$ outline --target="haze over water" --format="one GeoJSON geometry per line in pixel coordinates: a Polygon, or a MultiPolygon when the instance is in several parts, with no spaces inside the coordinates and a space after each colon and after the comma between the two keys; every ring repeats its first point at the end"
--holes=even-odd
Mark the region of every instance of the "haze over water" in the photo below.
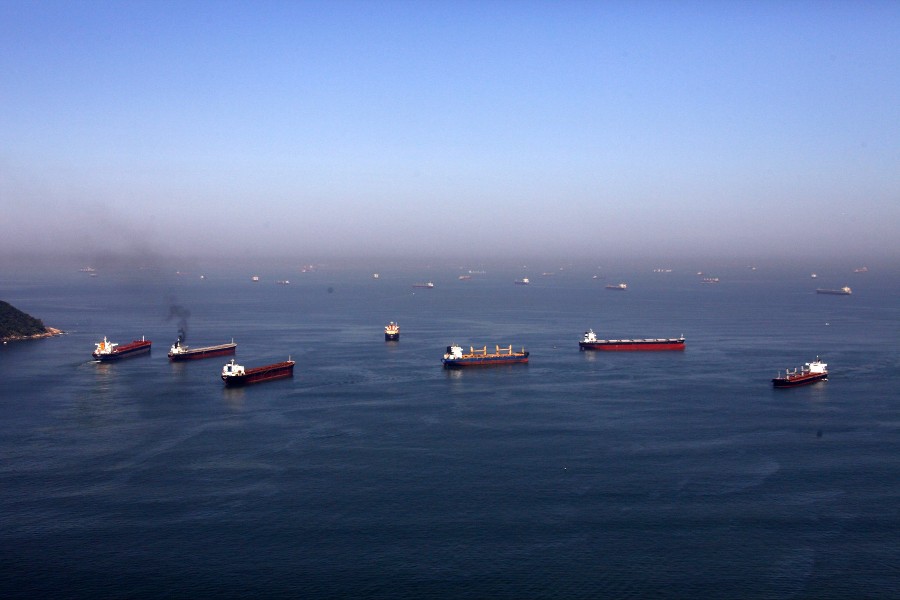
{"type": "Polygon", "coordinates": [[[865,264],[898,258],[900,131],[900,62],[896,43],[900,14],[897,2],[764,5],[642,2],[619,6],[584,3],[288,3],[92,4],[7,2],[0,6],[0,191],[5,217],[0,223],[0,248],[5,264],[32,255],[78,257],[84,264],[148,256],[192,258],[290,257],[301,263],[338,258],[482,257],[660,261],[713,256],[749,260],[821,257],[865,264]]]}

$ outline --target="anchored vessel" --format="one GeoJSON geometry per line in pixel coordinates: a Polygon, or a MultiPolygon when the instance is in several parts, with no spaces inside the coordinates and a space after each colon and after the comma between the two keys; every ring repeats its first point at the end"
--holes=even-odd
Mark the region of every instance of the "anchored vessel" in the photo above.
{"type": "Polygon", "coordinates": [[[221,377],[227,386],[238,386],[281,378],[292,377],[295,361],[290,360],[265,366],[248,369],[241,365],[235,363],[234,358],[230,362],[223,366],[221,377]]]}
{"type": "Polygon", "coordinates": [[[523,348],[517,352],[512,350],[512,345],[504,348],[495,345],[495,353],[488,353],[486,346],[481,349],[475,349],[470,346],[470,351],[465,354],[461,346],[455,344],[448,347],[442,359],[443,364],[445,368],[454,368],[474,366],[489,366],[528,362],[529,352],[523,348]]]}
{"type": "Polygon", "coordinates": [[[794,387],[810,384],[820,381],[827,380],[828,373],[827,368],[827,364],[820,361],[818,356],[815,361],[806,364],[798,370],[796,368],[792,371],[785,370],[784,375],[779,372],[777,377],[772,379],[773,386],[777,388],[794,387]]]}
{"type": "Polygon", "coordinates": [[[392,322],[385,326],[385,341],[394,341],[399,340],[399,334],[400,332],[398,323],[392,322]]]}
{"type": "Polygon", "coordinates": [[[143,338],[140,340],[135,340],[127,344],[123,345],[109,341],[105,336],[103,341],[95,344],[96,348],[92,355],[95,360],[103,362],[116,360],[127,357],[133,356],[150,352],[152,342],[143,338]]]}
{"type": "Polygon", "coordinates": [[[184,339],[183,335],[179,335],[178,340],[172,345],[167,357],[172,361],[181,361],[201,359],[235,354],[236,344],[232,339],[232,342],[218,345],[203,347],[189,347],[183,344],[184,339]]]}
{"type": "Polygon", "coordinates": [[[612,284],[607,284],[605,287],[606,289],[623,291],[627,290],[627,284],[623,282],[624,283],[612,284]]]}
{"type": "Polygon", "coordinates": [[[819,294],[842,295],[851,295],[853,290],[848,286],[844,286],[839,289],[827,289],[819,288],[815,291],[819,294]]]}
{"type": "Polygon", "coordinates": [[[517,285],[529,285],[530,282],[529,278],[520,278],[522,279],[517,279],[513,282],[517,285]]]}
{"type": "Polygon", "coordinates": [[[579,343],[580,350],[633,351],[683,350],[685,346],[685,339],[683,335],[678,338],[644,339],[598,339],[590,328],[579,343]]]}
{"type": "Polygon", "coordinates": [[[426,282],[413,284],[414,289],[415,288],[424,288],[429,289],[434,288],[434,283],[430,281],[426,282]]]}

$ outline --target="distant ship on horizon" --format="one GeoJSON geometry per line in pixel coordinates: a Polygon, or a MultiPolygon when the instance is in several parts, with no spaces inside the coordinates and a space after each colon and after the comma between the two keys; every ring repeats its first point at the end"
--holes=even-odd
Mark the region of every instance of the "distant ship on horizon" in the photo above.
{"type": "Polygon", "coordinates": [[[852,289],[848,286],[844,286],[839,289],[832,289],[820,288],[816,289],[816,294],[837,295],[852,295],[852,289]]]}

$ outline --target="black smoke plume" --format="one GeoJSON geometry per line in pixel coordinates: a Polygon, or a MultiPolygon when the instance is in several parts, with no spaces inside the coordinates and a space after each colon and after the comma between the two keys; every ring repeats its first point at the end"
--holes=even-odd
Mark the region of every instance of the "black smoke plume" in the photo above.
{"type": "Polygon", "coordinates": [[[185,342],[188,329],[188,319],[191,314],[189,310],[180,305],[172,303],[169,308],[169,312],[166,321],[177,320],[179,330],[178,341],[179,345],[185,342]]]}

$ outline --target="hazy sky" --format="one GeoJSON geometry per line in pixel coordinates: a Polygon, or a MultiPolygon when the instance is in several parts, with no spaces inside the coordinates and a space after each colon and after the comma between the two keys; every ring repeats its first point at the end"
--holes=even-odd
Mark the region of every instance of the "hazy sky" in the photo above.
{"type": "Polygon", "coordinates": [[[480,252],[513,256],[705,253],[900,256],[900,2],[535,2],[511,1],[299,2],[74,2],[2,0],[0,9],[0,251],[51,247],[84,255],[99,251],[291,256],[330,255],[473,256],[480,252]]]}

